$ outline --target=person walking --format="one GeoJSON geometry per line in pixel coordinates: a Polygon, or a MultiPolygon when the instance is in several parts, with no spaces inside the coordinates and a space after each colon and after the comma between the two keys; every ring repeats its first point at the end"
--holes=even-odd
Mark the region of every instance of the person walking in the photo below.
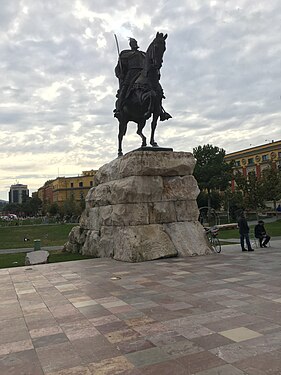
{"type": "Polygon", "coordinates": [[[263,220],[259,220],[257,225],[255,227],[255,236],[258,240],[259,238],[259,242],[261,249],[262,247],[266,248],[267,247],[267,243],[269,242],[271,237],[267,234],[264,226],[264,222],[263,220]]]}
{"type": "Polygon", "coordinates": [[[244,212],[242,212],[238,220],[238,225],[240,237],[240,242],[242,251],[254,251],[254,250],[251,246],[251,245],[249,237],[249,228],[244,212]],[[246,240],[247,250],[245,247],[245,242],[246,240]]]}

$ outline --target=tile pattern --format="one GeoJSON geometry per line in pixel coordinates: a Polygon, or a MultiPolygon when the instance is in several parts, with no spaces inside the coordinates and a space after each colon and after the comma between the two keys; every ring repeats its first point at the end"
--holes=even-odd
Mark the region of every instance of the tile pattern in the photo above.
{"type": "Polygon", "coordinates": [[[202,257],[174,258],[136,264],[121,263],[108,259],[98,259],[0,270],[0,375],[17,375],[21,373],[28,375],[155,375],[189,375],[243,375],[276,375],[281,373],[281,276],[280,271],[281,243],[272,241],[272,248],[241,254],[238,246],[224,247],[221,254],[202,257]]]}

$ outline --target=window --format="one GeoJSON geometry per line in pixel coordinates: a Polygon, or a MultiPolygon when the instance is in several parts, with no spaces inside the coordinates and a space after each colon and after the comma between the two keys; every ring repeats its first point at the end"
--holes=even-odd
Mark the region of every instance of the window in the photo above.
{"type": "Polygon", "coordinates": [[[73,182],[70,182],[72,183],[70,184],[72,189],[74,186],[73,182]]]}
{"type": "Polygon", "coordinates": [[[269,156],[267,153],[266,155],[262,155],[262,161],[266,161],[269,160],[269,156]]]}
{"type": "Polygon", "coordinates": [[[93,185],[93,181],[90,181],[90,187],[94,186],[93,185]]]}
{"type": "Polygon", "coordinates": [[[235,166],[238,167],[241,165],[240,160],[236,161],[235,162],[235,166]]]}
{"type": "Polygon", "coordinates": [[[83,187],[83,182],[79,182],[79,187],[83,187]]]}
{"type": "Polygon", "coordinates": [[[248,160],[248,164],[254,164],[254,158],[249,158],[248,160]]]}

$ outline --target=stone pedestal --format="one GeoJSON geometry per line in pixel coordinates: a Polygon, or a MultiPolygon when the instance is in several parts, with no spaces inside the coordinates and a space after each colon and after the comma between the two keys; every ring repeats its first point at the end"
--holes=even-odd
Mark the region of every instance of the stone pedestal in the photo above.
{"type": "Polygon", "coordinates": [[[197,183],[192,174],[195,164],[195,159],[191,153],[166,151],[134,151],[101,167],[95,177],[94,186],[88,193],[86,199],[86,208],[81,217],[79,226],[73,228],[69,236],[69,240],[65,246],[65,251],[77,252],[98,257],[111,257],[117,260],[136,262],[175,256],[182,256],[203,255],[211,253],[205,238],[204,229],[198,221],[199,214],[196,199],[199,192],[197,183]]]}

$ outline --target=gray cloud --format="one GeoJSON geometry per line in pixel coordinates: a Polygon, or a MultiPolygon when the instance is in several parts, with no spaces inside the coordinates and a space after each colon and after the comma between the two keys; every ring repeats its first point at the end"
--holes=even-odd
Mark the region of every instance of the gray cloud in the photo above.
{"type": "MultiPolygon", "coordinates": [[[[160,145],[188,151],[203,143],[212,143],[224,148],[228,152],[263,143],[267,139],[278,139],[280,132],[280,67],[281,53],[279,17],[281,6],[277,0],[262,0],[257,3],[245,0],[234,3],[218,1],[185,2],[181,0],[171,1],[159,1],[156,8],[153,3],[143,1],[136,6],[127,0],[117,5],[108,0],[102,2],[83,0],[75,2],[51,0],[47,2],[26,0],[1,3],[0,28],[1,79],[0,86],[0,151],[1,155],[0,172],[1,178],[0,193],[6,195],[6,188],[16,177],[36,190],[44,181],[44,176],[55,177],[58,169],[67,174],[76,174],[87,168],[96,168],[116,157],[118,124],[112,113],[118,82],[114,75],[117,55],[113,33],[117,33],[121,50],[129,47],[127,37],[134,36],[138,41],[141,49],[145,51],[157,31],[168,32],[167,48],[161,73],[161,82],[167,98],[163,104],[173,117],[169,122],[159,123],[156,134],[160,145]]],[[[130,123],[127,136],[124,140],[124,151],[139,147],[140,139],[136,134],[136,125],[130,123]]],[[[144,131],[148,137],[150,127],[148,122],[144,131]]]]}

